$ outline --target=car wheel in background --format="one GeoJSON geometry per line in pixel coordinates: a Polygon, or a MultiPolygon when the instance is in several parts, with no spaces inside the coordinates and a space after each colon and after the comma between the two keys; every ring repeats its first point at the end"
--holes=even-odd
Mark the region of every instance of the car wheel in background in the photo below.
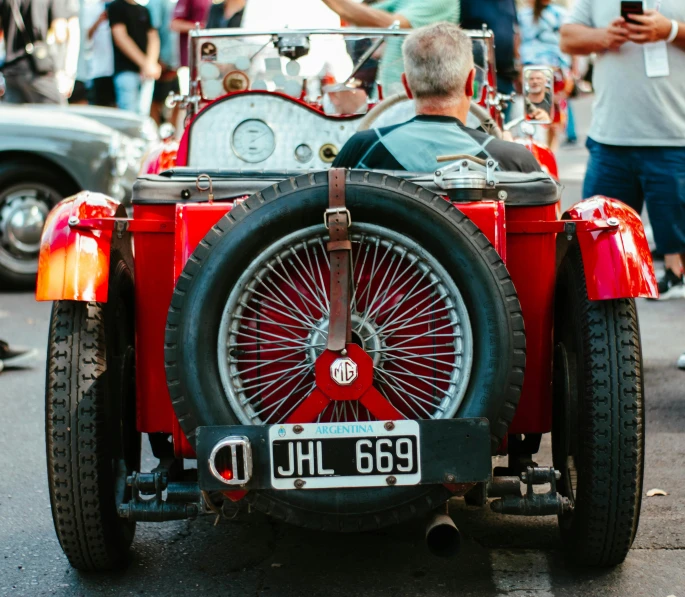
{"type": "Polygon", "coordinates": [[[29,290],[34,287],[38,266],[38,255],[42,230],[49,211],[64,197],[72,191],[70,183],[61,180],[56,173],[41,165],[14,160],[0,164],[0,290],[29,290]]]}
{"type": "Polygon", "coordinates": [[[633,299],[594,301],[588,299],[580,249],[576,246],[570,249],[560,268],[556,291],[553,424],[552,435],[554,467],[562,473],[557,485],[559,492],[570,500],[573,508],[558,517],[562,539],[570,555],[580,564],[605,567],[617,565],[624,560],[634,540],[639,520],[643,479],[644,449],[644,401],[641,345],[636,307],[633,299]]]}

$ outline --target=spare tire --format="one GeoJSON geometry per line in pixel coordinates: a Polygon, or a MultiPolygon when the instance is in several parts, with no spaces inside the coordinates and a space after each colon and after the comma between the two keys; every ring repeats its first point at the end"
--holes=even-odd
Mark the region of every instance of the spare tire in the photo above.
{"type": "MultiPolygon", "coordinates": [[[[448,201],[410,182],[373,172],[348,171],[346,201],[352,217],[350,232],[354,250],[353,339],[374,358],[375,385],[407,418],[486,417],[490,420],[493,453],[506,433],[516,409],[523,381],[525,361],[525,335],[521,309],[511,277],[497,252],[479,228],[448,201]]],[[[328,262],[323,214],[328,205],[328,175],[323,172],[291,179],[265,189],[235,207],[215,225],[195,249],[178,280],[168,312],[165,355],[168,386],[176,414],[191,446],[198,426],[282,423],[313,387],[313,362],[325,346],[328,305],[328,262]]],[[[443,486],[304,491],[251,491],[247,497],[256,508],[300,526],[338,530],[358,530],[379,527],[428,512],[449,498],[449,492],[443,486]]],[[[371,416],[360,408],[331,406],[319,420],[368,420],[371,416]]]]}

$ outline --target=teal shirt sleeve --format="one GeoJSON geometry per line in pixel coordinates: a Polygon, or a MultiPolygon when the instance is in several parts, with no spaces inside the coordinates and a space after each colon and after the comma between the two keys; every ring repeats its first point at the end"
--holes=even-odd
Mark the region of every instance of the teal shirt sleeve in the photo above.
{"type": "Polygon", "coordinates": [[[395,14],[400,14],[406,18],[413,28],[421,27],[435,22],[444,21],[455,23],[459,23],[460,4],[459,0],[386,0],[372,5],[375,8],[395,14]]]}

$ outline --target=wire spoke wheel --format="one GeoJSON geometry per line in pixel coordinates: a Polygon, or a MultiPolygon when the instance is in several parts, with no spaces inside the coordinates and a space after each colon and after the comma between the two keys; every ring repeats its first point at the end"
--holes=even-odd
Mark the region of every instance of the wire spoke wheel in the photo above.
{"type": "MultiPolygon", "coordinates": [[[[353,278],[352,301],[352,341],[362,347],[373,359],[376,388],[406,417],[412,419],[450,418],[456,413],[466,391],[473,359],[473,342],[468,314],[459,289],[437,260],[408,237],[379,226],[356,222],[351,230],[353,278]]],[[[259,255],[234,286],[225,306],[219,332],[219,369],[223,385],[232,408],[242,424],[274,424],[284,422],[314,388],[314,363],[326,346],[330,310],[329,297],[330,266],[326,246],[328,237],[324,226],[314,226],[281,238],[259,255]]],[[[371,420],[371,414],[357,402],[332,402],[317,420],[326,422],[371,420]]]]}

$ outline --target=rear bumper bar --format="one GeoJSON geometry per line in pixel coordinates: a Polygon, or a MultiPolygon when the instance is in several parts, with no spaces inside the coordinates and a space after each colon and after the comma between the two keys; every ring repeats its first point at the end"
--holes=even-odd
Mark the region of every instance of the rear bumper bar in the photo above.
{"type": "MultiPolygon", "coordinates": [[[[253,426],[224,426],[199,427],[196,436],[198,478],[200,490],[211,491],[272,489],[271,474],[272,466],[269,439],[269,426],[253,426]],[[250,442],[250,477],[247,483],[227,485],[215,477],[211,470],[210,459],[214,448],[232,438],[242,438],[250,442]]],[[[433,420],[419,421],[421,474],[419,484],[426,485],[472,483],[489,481],[491,473],[490,432],[488,419],[465,419],[433,420]]]]}

